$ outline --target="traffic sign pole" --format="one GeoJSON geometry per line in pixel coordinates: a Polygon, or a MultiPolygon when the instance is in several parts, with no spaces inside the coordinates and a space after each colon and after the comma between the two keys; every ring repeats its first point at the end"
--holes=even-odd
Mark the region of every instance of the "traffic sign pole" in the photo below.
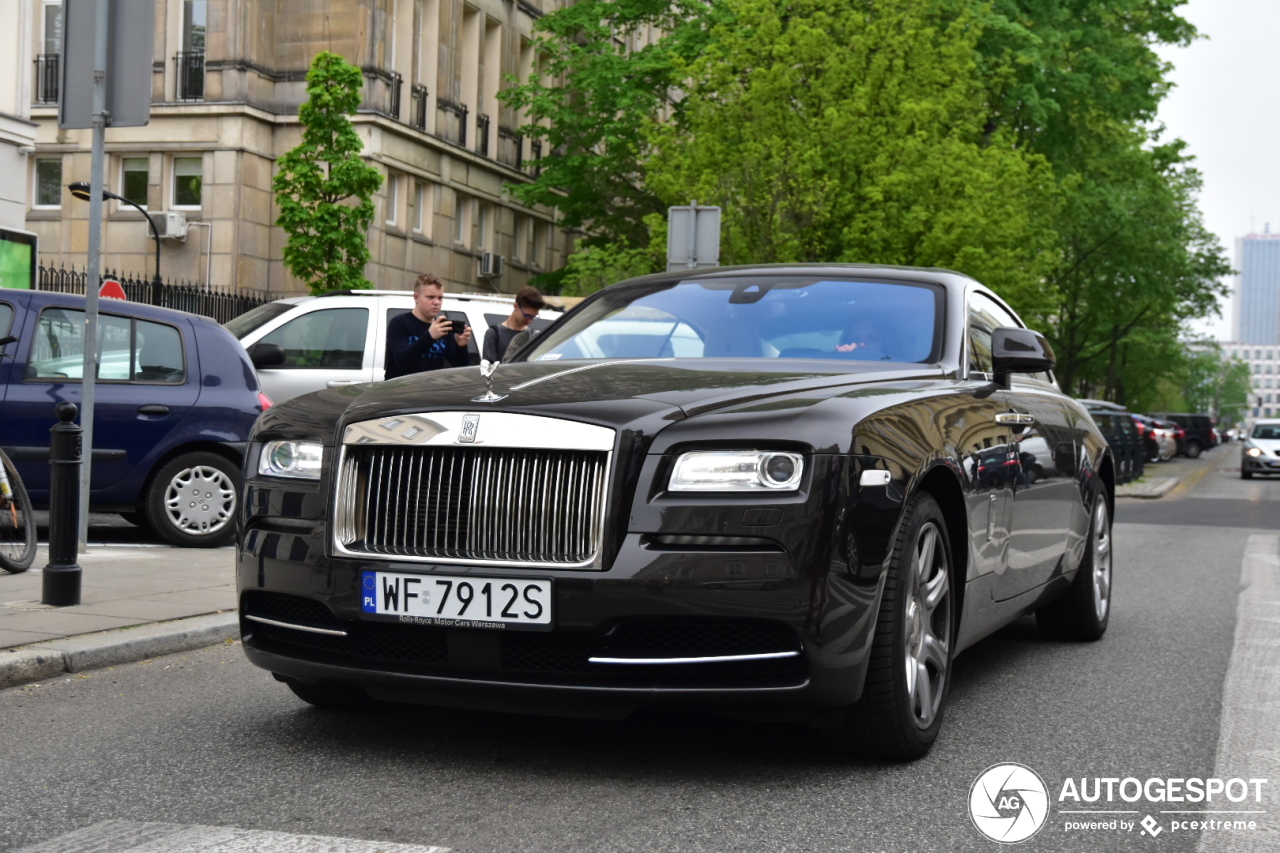
{"type": "Polygon", "coordinates": [[[80,476],[78,547],[80,553],[87,553],[87,535],[92,465],[95,385],[98,368],[98,312],[103,202],[105,128],[108,120],[107,103],[107,76],[110,0],[95,0],[92,133],[89,236],[82,383],[81,424],[83,432],[83,452],[80,476]]]}

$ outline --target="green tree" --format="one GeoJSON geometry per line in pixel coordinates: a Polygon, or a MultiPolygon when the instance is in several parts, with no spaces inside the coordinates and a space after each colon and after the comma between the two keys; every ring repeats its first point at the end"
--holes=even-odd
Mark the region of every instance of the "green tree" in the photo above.
{"type": "Polygon", "coordinates": [[[363,273],[370,256],[366,235],[374,216],[373,195],[383,183],[380,172],[360,159],[363,145],[349,118],[359,106],[363,81],[361,71],[334,53],[322,52],[315,56],[307,75],[308,100],[298,109],[302,130],[302,143],[280,157],[273,185],[280,214],[277,223],[289,235],[283,250],[283,261],[292,274],[308,283],[314,295],[330,290],[372,288],[363,273]]]}
{"type": "Polygon", "coordinates": [[[931,0],[850,3],[845,0],[726,0],[730,18],[714,26],[710,45],[681,75],[687,80],[682,127],[659,121],[651,125],[652,152],[645,162],[648,185],[670,204],[692,197],[724,207],[721,260],[730,263],[814,261],[855,261],[958,268],[979,278],[1022,305],[1047,304],[1043,278],[1046,215],[1055,203],[1052,176],[1043,159],[1013,144],[1010,133],[985,133],[985,91],[978,76],[975,50],[980,29],[968,11],[948,19],[931,0]]]}

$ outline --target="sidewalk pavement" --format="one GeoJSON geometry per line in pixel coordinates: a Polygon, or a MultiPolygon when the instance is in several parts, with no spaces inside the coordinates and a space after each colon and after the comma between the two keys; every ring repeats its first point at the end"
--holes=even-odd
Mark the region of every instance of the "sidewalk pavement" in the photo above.
{"type": "Polygon", "coordinates": [[[0,572],[0,689],[91,668],[120,664],[224,642],[239,636],[235,608],[234,549],[181,549],[164,546],[90,545],[88,553],[79,555],[78,562],[83,569],[81,605],[53,607],[41,604],[43,568],[48,562],[46,546],[41,546],[31,569],[16,575],[0,572]]]}

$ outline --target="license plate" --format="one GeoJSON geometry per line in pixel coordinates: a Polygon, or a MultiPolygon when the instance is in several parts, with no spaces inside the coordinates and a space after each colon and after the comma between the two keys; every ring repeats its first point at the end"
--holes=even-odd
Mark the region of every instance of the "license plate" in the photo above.
{"type": "Polygon", "coordinates": [[[456,627],[550,629],[552,622],[552,583],[550,579],[519,579],[364,571],[362,575],[362,611],[374,618],[383,617],[404,623],[456,627]]]}

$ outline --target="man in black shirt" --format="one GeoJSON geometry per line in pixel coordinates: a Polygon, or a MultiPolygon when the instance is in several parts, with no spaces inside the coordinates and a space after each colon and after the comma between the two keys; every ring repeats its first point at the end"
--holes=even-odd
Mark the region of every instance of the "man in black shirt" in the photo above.
{"type": "Polygon", "coordinates": [[[395,316],[388,322],[385,364],[385,378],[390,379],[415,373],[442,368],[467,366],[469,362],[467,347],[472,333],[471,326],[466,326],[463,332],[454,335],[451,322],[441,309],[444,291],[443,281],[432,273],[424,273],[416,279],[414,287],[414,310],[395,316]]]}
{"type": "Polygon", "coordinates": [[[514,307],[510,316],[501,323],[490,326],[485,336],[481,357],[492,362],[499,362],[505,354],[512,339],[521,331],[525,330],[536,317],[545,304],[542,294],[534,287],[526,286],[516,294],[514,307]]]}

